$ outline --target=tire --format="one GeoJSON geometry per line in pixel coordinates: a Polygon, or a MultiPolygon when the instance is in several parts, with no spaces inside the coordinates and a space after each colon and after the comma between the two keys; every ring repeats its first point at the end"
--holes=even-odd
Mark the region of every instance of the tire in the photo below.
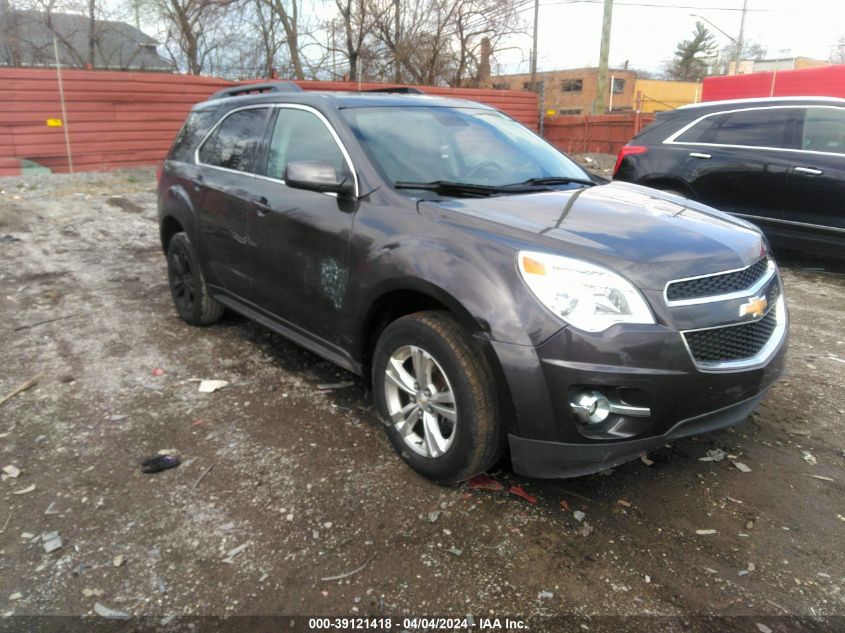
{"type": "Polygon", "coordinates": [[[178,232],[172,236],[167,248],[167,264],[168,280],[174,305],[180,317],[191,325],[203,326],[212,324],[220,320],[225,308],[210,295],[194,249],[186,233],[178,232]]]}
{"type": "Polygon", "coordinates": [[[372,380],[375,403],[385,424],[388,437],[403,460],[418,473],[440,484],[458,483],[487,470],[497,461],[503,451],[503,438],[493,375],[481,352],[466,331],[448,313],[430,311],[412,314],[396,320],[385,329],[378,340],[373,357],[372,380]],[[422,383],[414,380],[415,374],[424,376],[422,383]]]}

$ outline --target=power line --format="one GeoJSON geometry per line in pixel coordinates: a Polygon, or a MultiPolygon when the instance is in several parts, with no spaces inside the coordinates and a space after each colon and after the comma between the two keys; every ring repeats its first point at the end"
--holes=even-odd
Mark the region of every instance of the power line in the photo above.
{"type": "MultiPolygon", "coordinates": [[[[653,8],[682,9],[686,10],[693,9],[698,10],[719,11],[742,12],[743,8],[725,7],[706,7],[690,5],[663,4],[640,2],[614,2],[614,6],[627,6],[653,8]]],[[[562,0],[558,2],[541,3],[541,6],[548,6],[578,4],[603,4],[603,0],[562,0]]],[[[746,12],[771,13],[772,12],[792,12],[795,10],[789,9],[746,9],[746,12]]]]}

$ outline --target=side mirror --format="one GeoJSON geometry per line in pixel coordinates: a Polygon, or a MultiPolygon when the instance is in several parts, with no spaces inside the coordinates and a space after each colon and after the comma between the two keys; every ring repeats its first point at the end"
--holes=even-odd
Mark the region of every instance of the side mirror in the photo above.
{"type": "Polygon", "coordinates": [[[333,193],[346,197],[354,196],[355,186],[352,176],[347,174],[339,175],[331,164],[325,161],[295,161],[287,164],[284,174],[284,181],[290,187],[320,192],[333,193]]]}

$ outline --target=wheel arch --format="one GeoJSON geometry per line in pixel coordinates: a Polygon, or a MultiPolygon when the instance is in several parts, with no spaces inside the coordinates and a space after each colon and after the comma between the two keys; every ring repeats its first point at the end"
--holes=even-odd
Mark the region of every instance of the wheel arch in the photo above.
{"type": "Polygon", "coordinates": [[[362,375],[366,381],[370,381],[373,353],[380,335],[388,325],[397,319],[419,311],[436,310],[447,312],[463,327],[468,331],[488,365],[493,375],[503,427],[507,432],[515,428],[515,413],[509,388],[502,366],[489,338],[490,326],[485,320],[474,316],[451,294],[433,284],[417,279],[408,279],[394,282],[383,288],[371,303],[359,326],[359,357],[361,361],[362,375]]]}

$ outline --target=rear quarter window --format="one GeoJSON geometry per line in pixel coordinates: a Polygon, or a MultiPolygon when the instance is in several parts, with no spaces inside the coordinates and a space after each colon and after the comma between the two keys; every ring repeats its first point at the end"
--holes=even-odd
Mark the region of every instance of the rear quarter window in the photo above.
{"type": "Polygon", "coordinates": [[[193,156],[197,147],[212,126],[215,120],[215,109],[194,111],[189,114],[173,143],[169,156],[170,160],[182,162],[193,162],[193,156]]]}
{"type": "Polygon", "coordinates": [[[808,108],[805,116],[803,128],[802,150],[845,154],[845,108],[816,108],[808,108]]]}
{"type": "Polygon", "coordinates": [[[789,108],[762,108],[717,114],[703,119],[675,139],[676,142],[703,143],[722,145],[787,148],[791,145],[787,142],[790,118],[794,115],[794,110],[789,108]]]}

